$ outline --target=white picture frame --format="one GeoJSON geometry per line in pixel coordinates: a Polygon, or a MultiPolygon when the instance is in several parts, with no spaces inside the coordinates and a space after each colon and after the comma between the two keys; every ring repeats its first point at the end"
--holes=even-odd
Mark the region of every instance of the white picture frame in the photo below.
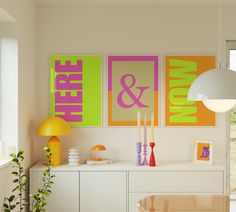
{"type": "Polygon", "coordinates": [[[195,141],[194,145],[193,158],[193,162],[196,163],[201,164],[212,165],[213,163],[213,141],[200,140],[196,140],[198,141],[195,141]]]}

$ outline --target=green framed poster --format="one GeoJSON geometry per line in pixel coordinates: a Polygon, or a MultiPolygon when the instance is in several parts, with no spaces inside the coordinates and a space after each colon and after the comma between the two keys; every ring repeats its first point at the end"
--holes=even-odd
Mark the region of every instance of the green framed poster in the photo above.
{"type": "Polygon", "coordinates": [[[72,127],[83,126],[101,126],[102,124],[101,92],[102,88],[102,71],[101,73],[102,61],[101,56],[72,56],[55,55],[50,57],[50,79],[51,83],[50,92],[50,112],[52,116],[60,117],[67,121],[72,127]]]}

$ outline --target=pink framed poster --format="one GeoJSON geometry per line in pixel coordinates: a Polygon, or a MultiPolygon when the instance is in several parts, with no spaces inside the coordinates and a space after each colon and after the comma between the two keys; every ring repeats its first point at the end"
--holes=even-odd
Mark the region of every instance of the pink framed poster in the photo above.
{"type": "MultiPolygon", "coordinates": [[[[158,123],[158,56],[108,56],[108,126],[135,126],[137,123],[137,112],[146,113],[149,118],[152,112],[154,114],[154,122],[157,127],[158,123]]],[[[150,117],[147,123],[150,126],[150,117]]]]}

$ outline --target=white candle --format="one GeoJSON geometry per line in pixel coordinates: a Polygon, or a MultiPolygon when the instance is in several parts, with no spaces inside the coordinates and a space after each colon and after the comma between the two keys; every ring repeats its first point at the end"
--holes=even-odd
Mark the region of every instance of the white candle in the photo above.
{"type": "Polygon", "coordinates": [[[147,116],[145,113],[144,118],[144,144],[147,144],[147,116]]]}
{"type": "Polygon", "coordinates": [[[154,142],[154,115],[152,112],[151,117],[151,142],[154,142]]]}
{"type": "Polygon", "coordinates": [[[140,112],[138,112],[137,115],[137,119],[138,133],[138,142],[142,141],[141,140],[141,123],[140,112]]]}

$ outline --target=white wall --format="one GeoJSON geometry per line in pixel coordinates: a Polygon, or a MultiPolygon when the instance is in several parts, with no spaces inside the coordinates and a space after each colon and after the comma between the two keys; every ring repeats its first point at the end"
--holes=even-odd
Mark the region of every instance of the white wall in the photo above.
{"type": "MultiPolygon", "coordinates": [[[[36,79],[35,44],[35,5],[34,1],[30,0],[0,0],[0,8],[4,10],[14,18],[16,22],[17,26],[18,37],[19,47],[18,52],[19,66],[18,64],[19,72],[19,137],[19,147],[25,149],[25,166],[28,168],[32,163],[32,142],[34,134],[36,115],[36,79]]],[[[0,204],[2,201],[3,196],[9,192],[11,188],[10,182],[11,178],[9,178],[11,170],[8,168],[4,168],[0,170],[0,204]]]]}
{"type": "MultiPolygon", "coordinates": [[[[45,143],[46,138],[34,137],[36,127],[42,119],[49,115],[49,54],[61,54],[88,54],[97,53],[106,55],[111,54],[138,54],[161,53],[196,54],[217,53],[217,5],[211,5],[112,5],[92,5],[88,6],[70,5],[64,5],[38,6],[37,51],[37,76],[35,69],[36,58],[35,53],[35,40],[36,34],[35,9],[34,0],[0,0],[0,7],[7,11],[16,20],[18,29],[19,51],[19,146],[26,150],[26,167],[30,166],[33,162],[42,157],[41,148],[45,143]]],[[[214,128],[195,128],[191,127],[185,128],[164,128],[163,104],[161,104],[161,127],[155,129],[158,144],[157,155],[158,160],[179,160],[188,161],[191,157],[191,144],[196,139],[209,139],[215,141],[215,163],[226,164],[225,152],[227,128],[225,115],[218,115],[218,126],[214,128]]],[[[82,158],[87,158],[89,147],[96,143],[102,143],[109,146],[108,157],[119,160],[134,160],[135,156],[136,128],[109,128],[105,126],[101,128],[74,128],[71,136],[63,138],[64,159],[66,156],[66,149],[71,146],[78,146],[81,150],[82,158]]],[[[236,6],[228,5],[223,7],[222,22],[222,47],[224,39],[236,39],[236,31],[234,27],[234,22],[236,14],[236,6]]],[[[6,167],[0,174],[0,198],[9,191],[10,183],[5,178],[10,171],[6,167]]],[[[104,62],[104,88],[106,87],[106,66],[104,62]]],[[[163,103],[163,73],[161,86],[162,92],[161,99],[163,103]]],[[[222,60],[225,54],[222,50],[222,60]]],[[[104,97],[106,97],[106,90],[104,89],[104,97]]],[[[104,109],[104,118],[106,113],[104,109]]]]}
{"type": "MultiPolygon", "coordinates": [[[[37,89],[39,120],[40,121],[49,115],[49,57],[53,54],[100,54],[104,55],[115,54],[166,54],[171,53],[184,54],[217,54],[217,34],[218,30],[217,25],[217,15],[218,9],[217,5],[190,5],[184,4],[176,5],[172,4],[146,5],[79,5],[75,4],[71,5],[58,5],[39,5],[37,9],[37,18],[38,22],[37,35],[37,60],[38,67],[37,76],[37,89]]],[[[160,161],[190,161],[192,154],[192,144],[194,140],[201,139],[212,140],[215,142],[214,155],[214,162],[225,165],[226,163],[226,135],[227,137],[226,115],[218,115],[218,127],[164,127],[164,88],[163,61],[161,61],[161,71],[162,73],[160,86],[161,98],[161,126],[155,129],[157,145],[157,159],[160,161]]],[[[84,160],[88,156],[90,145],[101,143],[106,145],[109,149],[106,156],[117,160],[135,160],[135,145],[137,132],[137,128],[119,127],[107,128],[105,120],[103,128],[74,128],[71,136],[63,137],[63,153],[64,159],[66,159],[67,149],[72,146],[78,146],[81,151],[81,155],[84,160]]],[[[37,158],[42,158],[42,154],[38,152],[45,143],[48,138],[39,138],[35,140],[35,154],[37,158]]],[[[222,16],[229,16],[236,12],[236,8],[229,6],[223,7],[222,16]]],[[[107,86],[106,73],[106,63],[105,60],[103,69],[104,77],[104,109],[106,106],[106,90],[107,86]]],[[[225,27],[229,34],[222,34],[225,36],[230,34],[232,39],[236,39],[236,30],[232,27],[225,27]]],[[[233,26],[233,21],[229,17],[230,25],[233,26]]],[[[103,115],[106,121],[106,109],[103,115]]],[[[224,50],[221,55],[225,57],[224,50]]],[[[222,38],[222,46],[224,45],[222,38]]]]}

